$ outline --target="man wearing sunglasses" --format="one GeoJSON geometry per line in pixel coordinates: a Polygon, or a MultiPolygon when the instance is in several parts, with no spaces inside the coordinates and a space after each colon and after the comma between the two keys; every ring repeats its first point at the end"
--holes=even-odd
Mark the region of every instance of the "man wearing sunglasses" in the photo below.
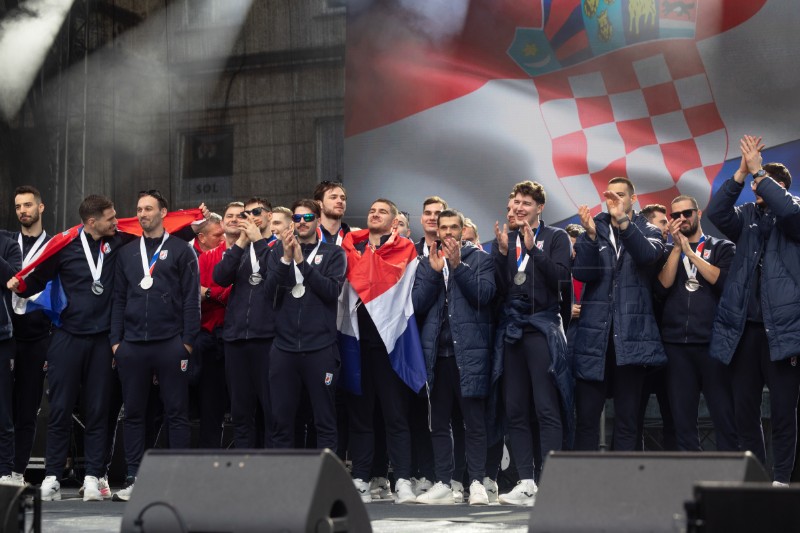
{"type": "Polygon", "coordinates": [[[338,178],[334,181],[325,180],[318,184],[313,193],[313,200],[319,204],[321,209],[318,230],[318,237],[324,242],[340,245],[345,235],[350,232],[350,227],[341,220],[346,213],[347,201],[347,195],[342,183],[338,178]]]}
{"type": "Polygon", "coordinates": [[[271,249],[268,243],[269,229],[270,203],[260,198],[251,198],[237,215],[238,238],[225,252],[220,262],[214,267],[213,279],[219,286],[231,288],[227,303],[223,331],[225,346],[225,371],[228,380],[234,436],[234,443],[237,448],[254,448],[259,439],[256,433],[255,415],[259,404],[264,415],[265,434],[263,439],[265,447],[271,447],[272,428],[268,378],[269,364],[269,354],[275,334],[274,315],[271,300],[265,296],[265,283],[268,255],[271,249]]]}
{"type": "Polygon", "coordinates": [[[730,366],[737,431],[742,450],[750,450],[766,465],[766,452],[761,422],[761,402],[764,383],[769,388],[774,466],[774,485],[785,485],[789,482],[795,459],[797,432],[798,375],[797,358],[800,354],[800,225],[800,199],[789,192],[791,176],[787,168],[779,163],[763,164],[761,153],[764,146],[760,137],[746,135],[740,140],[741,162],[733,177],[724,183],[707,206],[707,215],[720,231],[736,243],[736,254],[728,274],[712,329],[710,348],[710,356],[730,366]],[[754,176],[750,186],[756,201],[736,206],[748,174],[754,176]]]}
{"type": "Polygon", "coordinates": [[[340,365],[336,325],[339,294],[346,274],[346,261],[344,251],[334,243],[320,241],[317,236],[321,212],[319,203],[310,199],[301,199],[292,206],[294,230],[286,229],[268,260],[265,301],[275,307],[275,338],[269,358],[269,380],[274,428],[273,443],[276,448],[295,448],[295,431],[296,415],[304,388],[310,397],[317,437],[317,447],[336,450],[338,445],[335,394],[340,365]]]}
{"type": "Polygon", "coordinates": [[[168,426],[170,447],[181,449],[190,447],[190,429],[188,417],[188,372],[189,357],[200,329],[199,271],[196,254],[183,240],[171,237],[162,224],[167,212],[167,201],[156,191],[141,192],[137,205],[137,217],[143,231],[142,236],[122,248],[116,266],[110,333],[109,338],[120,378],[125,409],[124,438],[127,469],[126,487],[114,495],[115,500],[127,501],[131,496],[145,447],[145,421],[151,380],[155,374],[158,380],[168,426]]]}
{"type": "Polygon", "coordinates": [[[704,395],[714,424],[717,451],[738,451],[730,378],[724,364],[708,356],[712,325],[717,306],[735,251],[733,243],[704,234],[701,225],[701,212],[695,198],[683,195],[672,200],[669,227],[673,243],[667,246],[668,256],[654,286],[657,299],[663,300],[663,316],[660,324],[664,348],[667,355],[666,382],[675,428],[678,449],[682,451],[702,451],[698,434],[697,417],[700,393],[704,395]]]}

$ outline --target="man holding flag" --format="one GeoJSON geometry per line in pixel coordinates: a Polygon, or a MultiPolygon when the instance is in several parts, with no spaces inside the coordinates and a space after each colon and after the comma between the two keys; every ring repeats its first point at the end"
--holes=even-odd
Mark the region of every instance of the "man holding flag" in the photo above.
{"type": "Polygon", "coordinates": [[[391,200],[379,199],[374,201],[369,211],[366,230],[352,232],[345,236],[342,245],[347,256],[347,282],[343,291],[339,316],[340,344],[342,352],[342,385],[349,393],[347,401],[350,424],[350,450],[353,461],[352,477],[364,503],[372,500],[368,481],[374,452],[373,417],[376,399],[379,399],[385,422],[389,457],[396,477],[396,503],[413,503],[416,499],[411,486],[411,442],[408,419],[411,395],[419,392],[426,380],[426,371],[411,298],[417,263],[417,253],[412,241],[398,237],[396,227],[397,208],[391,200]]]}
{"type": "MultiPolygon", "coordinates": [[[[112,199],[101,195],[89,195],[78,208],[83,223],[52,237],[39,257],[7,281],[7,287],[23,298],[37,294],[45,288],[48,281],[58,276],[68,303],[59,316],[63,325],[55,331],[47,353],[50,414],[45,455],[46,467],[41,493],[43,501],[61,500],[60,479],[67,456],[73,409],[81,389],[85,390],[84,421],[84,451],[86,472],[83,495],[84,501],[100,500],[107,453],[106,447],[110,389],[112,381],[112,353],[108,341],[111,319],[111,297],[117,252],[125,244],[135,239],[135,235],[120,230],[136,232],[135,220],[118,221],[112,199]]],[[[175,213],[170,222],[170,228],[176,231],[189,225],[192,220],[201,218],[202,204],[200,209],[175,213]]]]}

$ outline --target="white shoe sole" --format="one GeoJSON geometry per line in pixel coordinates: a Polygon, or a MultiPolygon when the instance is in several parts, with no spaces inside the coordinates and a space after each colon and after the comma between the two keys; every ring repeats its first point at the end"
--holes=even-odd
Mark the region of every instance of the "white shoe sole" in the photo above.
{"type": "Polygon", "coordinates": [[[415,503],[423,505],[455,505],[455,500],[440,500],[430,501],[420,500],[418,497],[415,501],[415,503]]]}
{"type": "Polygon", "coordinates": [[[511,500],[505,499],[501,495],[498,500],[501,504],[518,506],[533,507],[534,503],[534,500],[526,501],[511,500]]]}
{"type": "Polygon", "coordinates": [[[474,502],[472,498],[470,498],[469,501],[469,505],[489,505],[489,503],[488,499],[479,499],[481,500],[476,499],[474,502]]]}
{"type": "Polygon", "coordinates": [[[416,497],[412,497],[414,498],[406,498],[404,499],[396,498],[394,502],[396,504],[413,504],[422,503],[417,501],[416,497]]]}
{"type": "Polygon", "coordinates": [[[41,497],[41,501],[59,501],[61,500],[61,496],[60,491],[46,497],[44,496],[41,497]]]}
{"type": "Polygon", "coordinates": [[[100,491],[92,492],[84,491],[83,497],[83,501],[85,502],[92,501],[103,501],[103,497],[100,491]]]}

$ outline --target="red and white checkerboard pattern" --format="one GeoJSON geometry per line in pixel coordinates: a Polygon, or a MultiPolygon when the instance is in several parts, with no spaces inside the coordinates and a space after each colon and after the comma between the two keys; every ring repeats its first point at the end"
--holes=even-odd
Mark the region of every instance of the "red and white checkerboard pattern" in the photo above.
{"type": "Polygon", "coordinates": [[[691,194],[705,207],[710,196],[712,183],[726,156],[728,139],[724,124],[716,107],[706,75],[693,43],[674,44],[644,53],[620,49],[632,56],[629,62],[594,60],[597,64],[565,76],[553,75],[536,80],[541,112],[552,139],[552,155],[555,171],[576,206],[586,204],[598,212],[602,205],[601,195],[611,177],[628,176],[636,186],[639,204],[660,203],[667,205],[677,194],[691,194]]]}

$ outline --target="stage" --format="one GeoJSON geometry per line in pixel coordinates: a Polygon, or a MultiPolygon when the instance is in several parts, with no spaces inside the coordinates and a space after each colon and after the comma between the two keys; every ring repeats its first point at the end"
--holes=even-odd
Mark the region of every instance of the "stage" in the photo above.
{"type": "MultiPolygon", "coordinates": [[[[407,505],[396,505],[391,502],[373,502],[366,506],[372,522],[373,531],[389,533],[427,532],[432,530],[454,532],[487,532],[491,531],[520,532],[527,531],[530,508],[495,505],[487,506],[470,506],[466,504],[439,506],[407,505]]],[[[126,504],[121,502],[83,502],[76,488],[62,488],[62,501],[42,502],[42,530],[46,533],[118,532],[126,504]]]]}

